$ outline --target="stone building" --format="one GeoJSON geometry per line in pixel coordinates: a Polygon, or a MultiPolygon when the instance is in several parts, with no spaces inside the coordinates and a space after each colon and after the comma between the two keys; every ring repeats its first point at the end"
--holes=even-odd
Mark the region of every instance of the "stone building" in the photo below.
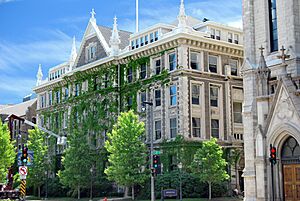
{"type": "Polygon", "coordinates": [[[249,201],[260,200],[280,200],[293,201],[300,200],[300,165],[300,149],[299,145],[300,139],[300,118],[299,113],[300,105],[299,90],[300,84],[299,80],[300,66],[299,60],[300,50],[300,0],[243,0],[244,17],[245,61],[242,68],[244,84],[244,106],[243,110],[244,132],[245,167],[244,171],[245,191],[245,200],[249,201]],[[277,162],[274,166],[274,182],[272,182],[271,165],[269,160],[270,152],[270,145],[274,146],[277,150],[277,162]],[[273,197],[272,185],[274,188],[274,195],[273,197]]]}
{"type": "MultiPolygon", "coordinates": [[[[54,129],[61,135],[68,135],[68,127],[73,124],[70,120],[79,121],[78,109],[74,110],[74,105],[89,105],[83,109],[83,121],[89,113],[109,102],[105,112],[105,117],[108,118],[130,107],[140,114],[140,119],[146,122],[148,142],[152,132],[155,145],[157,145],[164,140],[174,139],[177,135],[182,135],[187,140],[206,140],[212,137],[218,138],[220,143],[225,146],[230,146],[242,147],[243,135],[242,114],[243,88],[240,68],[243,62],[243,35],[242,30],[210,21],[202,21],[186,15],[182,0],[177,21],[169,24],[159,23],[138,32],[134,33],[117,29],[117,21],[116,17],[112,28],[97,25],[94,11],[91,12],[91,16],[84,34],[79,51],[72,62],[68,62],[51,69],[50,76],[34,89],[38,98],[37,111],[39,125],[45,125],[48,129],[54,129]],[[142,107],[144,101],[152,102],[153,115],[149,111],[143,112],[142,107]],[[55,72],[60,72],[66,65],[68,69],[59,75],[55,76],[55,72]],[[110,110],[114,102],[117,106],[117,111],[110,110]],[[102,103],[98,107],[92,107],[96,103],[102,103]],[[51,128],[51,123],[56,125],[51,128]],[[167,79],[162,79],[165,75],[167,79]]],[[[95,147],[99,147],[103,142],[100,137],[106,134],[109,125],[98,130],[89,131],[94,140],[92,140],[95,147]]],[[[99,117],[96,123],[106,123],[99,117]]]]}

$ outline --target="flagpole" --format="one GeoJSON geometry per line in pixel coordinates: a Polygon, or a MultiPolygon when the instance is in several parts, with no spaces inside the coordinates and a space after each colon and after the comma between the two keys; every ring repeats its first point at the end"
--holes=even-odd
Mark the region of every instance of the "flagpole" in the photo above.
{"type": "Polygon", "coordinates": [[[136,0],[136,34],[139,30],[139,14],[138,9],[139,5],[138,2],[139,4],[138,0],[136,0]]]}

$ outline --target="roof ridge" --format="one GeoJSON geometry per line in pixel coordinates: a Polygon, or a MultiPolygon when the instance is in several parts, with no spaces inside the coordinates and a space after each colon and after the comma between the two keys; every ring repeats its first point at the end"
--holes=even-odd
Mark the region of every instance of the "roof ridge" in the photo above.
{"type": "MultiPolygon", "coordinates": [[[[111,30],[114,28],[112,28],[107,26],[101,25],[96,25],[99,27],[107,28],[111,30]]],[[[134,33],[132,32],[120,29],[117,30],[119,31],[126,32],[132,34],[130,33],[134,33]]]]}

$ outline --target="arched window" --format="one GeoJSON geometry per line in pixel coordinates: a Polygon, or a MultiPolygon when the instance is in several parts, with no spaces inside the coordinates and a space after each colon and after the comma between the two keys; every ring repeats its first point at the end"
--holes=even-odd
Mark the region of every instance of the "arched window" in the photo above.
{"type": "Polygon", "coordinates": [[[299,144],[294,137],[289,137],[285,142],[283,145],[283,148],[281,154],[282,162],[286,164],[287,163],[300,163],[300,148],[299,144]]]}
{"type": "Polygon", "coordinates": [[[270,35],[270,50],[271,52],[278,51],[278,37],[277,20],[277,13],[276,0],[269,0],[269,17],[270,35]]]}

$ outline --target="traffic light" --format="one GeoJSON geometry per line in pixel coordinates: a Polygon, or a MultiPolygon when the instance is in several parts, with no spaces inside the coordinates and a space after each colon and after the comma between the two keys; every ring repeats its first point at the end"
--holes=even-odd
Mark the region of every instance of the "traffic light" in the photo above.
{"type": "Polygon", "coordinates": [[[28,160],[28,150],[27,146],[23,146],[22,152],[21,161],[23,164],[24,165],[26,165],[28,160]]]}
{"type": "Polygon", "coordinates": [[[161,171],[160,156],[158,155],[153,155],[153,165],[154,173],[156,174],[160,174],[161,172],[161,171]]]}
{"type": "Polygon", "coordinates": [[[271,145],[270,146],[270,161],[273,165],[276,164],[276,148],[271,145]]]}

